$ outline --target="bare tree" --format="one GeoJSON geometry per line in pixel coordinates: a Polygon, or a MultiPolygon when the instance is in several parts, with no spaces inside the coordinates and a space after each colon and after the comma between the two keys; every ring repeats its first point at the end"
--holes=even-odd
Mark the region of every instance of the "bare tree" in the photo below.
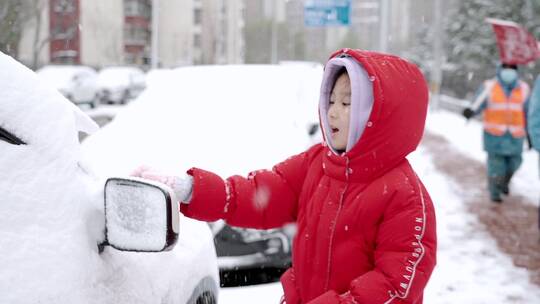
{"type": "MultiPolygon", "coordinates": [[[[31,48],[32,58],[28,63],[32,69],[37,69],[39,62],[39,55],[43,49],[53,38],[54,33],[50,33],[48,29],[43,28],[44,24],[43,21],[44,15],[47,11],[45,6],[49,5],[49,0],[0,0],[0,51],[10,55],[15,58],[19,59],[19,46],[24,32],[30,36],[32,43],[31,48]]],[[[75,37],[78,28],[78,24],[72,24],[61,33],[63,39],[70,39],[75,37]]],[[[71,1],[60,1],[58,5],[65,6],[69,5],[71,1]]]]}
{"type": "Polygon", "coordinates": [[[14,57],[18,58],[18,47],[22,34],[22,30],[24,25],[25,19],[22,12],[24,11],[24,0],[2,0],[0,3],[0,51],[4,52],[14,57]]]}
{"type": "Polygon", "coordinates": [[[32,59],[31,68],[36,69],[38,65],[39,54],[44,46],[50,41],[51,37],[50,33],[46,33],[45,37],[41,37],[42,16],[46,3],[46,1],[38,0],[28,0],[30,4],[28,8],[31,14],[32,18],[35,23],[35,26],[33,34],[33,38],[32,59]]]}
{"type": "Polygon", "coordinates": [[[41,37],[43,14],[48,1],[44,0],[2,0],[0,3],[0,51],[4,52],[18,59],[19,55],[19,45],[25,28],[30,28],[33,42],[32,47],[32,60],[31,64],[32,68],[36,68],[39,54],[43,48],[50,40],[50,34],[41,37]]]}

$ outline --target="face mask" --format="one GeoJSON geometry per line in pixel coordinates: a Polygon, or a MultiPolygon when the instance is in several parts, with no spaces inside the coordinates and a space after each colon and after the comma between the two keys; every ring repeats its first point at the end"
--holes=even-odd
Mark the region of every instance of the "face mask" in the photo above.
{"type": "Polygon", "coordinates": [[[501,70],[500,75],[501,80],[506,84],[510,84],[514,82],[517,79],[518,75],[516,70],[514,69],[505,68],[501,70]]]}

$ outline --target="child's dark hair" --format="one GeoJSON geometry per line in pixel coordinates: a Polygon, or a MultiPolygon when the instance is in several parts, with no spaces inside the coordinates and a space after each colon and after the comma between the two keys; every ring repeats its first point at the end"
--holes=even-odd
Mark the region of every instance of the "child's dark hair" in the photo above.
{"type": "Polygon", "coordinates": [[[335,75],[335,79],[334,77],[332,88],[334,87],[336,82],[338,81],[336,80],[344,74],[347,74],[348,75],[347,69],[345,67],[341,67],[337,72],[335,75]]]}
{"type": "Polygon", "coordinates": [[[347,69],[345,67],[341,67],[336,74],[336,75],[335,79],[337,80],[338,78],[344,74],[347,74],[348,75],[347,69]]]}

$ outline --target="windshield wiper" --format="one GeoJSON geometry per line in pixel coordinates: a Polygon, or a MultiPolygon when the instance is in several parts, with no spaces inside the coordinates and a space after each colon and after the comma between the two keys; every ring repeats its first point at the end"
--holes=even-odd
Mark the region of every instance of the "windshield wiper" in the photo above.
{"type": "Polygon", "coordinates": [[[18,145],[26,145],[26,143],[17,137],[1,127],[0,128],[0,140],[5,141],[11,144],[18,145]]]}

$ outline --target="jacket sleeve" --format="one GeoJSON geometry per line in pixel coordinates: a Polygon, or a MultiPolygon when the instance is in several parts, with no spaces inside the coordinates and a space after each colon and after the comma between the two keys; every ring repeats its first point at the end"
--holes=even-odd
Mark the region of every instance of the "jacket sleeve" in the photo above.
{"type": "Polygon", "coordinates": [[[533,147],[540,152],[540,75],[536,80],[533,90],[532,94],[529,100],[528,109],[527,122],[528,132],[532,142],[533,147]]]}
{"type": "Polygon", "coordinates": [[[205,221],[214,221],[223,218],[229,225],[261,229],[275,228],[296,220],[298,200],[309,165],[309,159],[316,149],[318,145],[305,152],[294,156],[276,165],[270,170],[260,170],[249,173],[247,177],[233,176],[224,180],[214,173],[196,168],[189,169],[188,174],[193,175],[193,193],[189,204],[181,204],[181,210],[186,216],[205,221]]]}
{"type": "Polygon", "coordinates": [[[477,99],[486,94],[485,90],[488,90],[489,88],[487,84],[488,83],[485,83],[479,87],[476,92],[473,100],[474,100],[471,106],[475,116],[481,113],[486,109],[487,105],[487,97],[483,97],[481,100],[477,100],[477,99]]]}
{"type": "Polygon", "coordinates": [[[412,189],[404,189],[394,194],[393,198],[384,213],[376,239],[376,246],[374,256],[374,269],[356,278],[350,283],[349,290],[340,294],[335,291],[331,290],[312,300],[308,304],[337,303],[373,304],[392,303],[417,303],[423,296],[423,292],[436,263],[436,227],[434,210],[429,196],[420,181],[412,176],[409,180],[418,180],[409,185],[412,189]]]}

